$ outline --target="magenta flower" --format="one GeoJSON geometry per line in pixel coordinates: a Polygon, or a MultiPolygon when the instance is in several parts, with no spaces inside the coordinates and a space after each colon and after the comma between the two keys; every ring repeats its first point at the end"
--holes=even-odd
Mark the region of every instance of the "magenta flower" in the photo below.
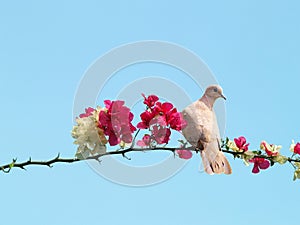
{"type": "Polygon", "coordinates": [[[143,94],[141,95],[145,98],[144,99],[143,103],[149,107],[150,108],[152,108],[159,99],[156,95],[150,95],[147,97],[143,94]]]}
{"type": "Polygon", "coordinates": [[[192,158],[192,152],[188,150],[177,150],[176,153],[178,154],[179,158],[186,159],[186,160],[192,158]]]}
{"type": "Polygon", "coordinates": [[[300,143],[299,142],[297,143],[296,144],[293,149],[293,152],[296,154],[300,154],[300,143]]]}
{"type": "Polygon", "coordinates": [[[281,146],[276,145],[272,144],[268,144],[266,141],[262,141],[260,145],[260,148],[266,152],[268,156],[273,156],[271,157],[279,155],[279,150],[283,147],[281,146]]]}
{"type": "Polygon", "coordinates": [[[142,121],[137,124],[137,128],[142,129],[148,129],[154,121],[153,120],[155,116],[155,114],[151,112],[147,111],[143,112],[140,116],[140,117],[142,121]]]}
{"type": "MultiPolygon", "coordinates": [[[[170,117],[168,121],[169,121],[170,127],[175,130],[179,131],[183,129],[187,126],[187,123],[183,118],[182,114],[179,112],[174,112],[168,117],[170,117]]],[[[176,108],[175,110],[177,111],[176,108]]]]}
{"type": "Polygon", "coordinates": [[[249,142],[247,145],[246,140],[246,138],[242,136],[241,137],[235,138],[234,137],[234,141],[238,149],[239,148],[240,150],[247,151],[248,151],[249,142]]]}
{"type": "Polygon", "coordinates": [[[167,102],[163,103],[159,102],[157,102],[155,106],[153,111],[158,115],[165,116],[173,109],[173,105],[171,103],[167,102]]]}
{"type": "Polygon", "coordinates": [[[110,100],[104,100],[105,108],[108,109],[111,107],[112,101],[110,100]]]}
{"type": "Polygon", "coordinates": [[[122,141],[126,143],[132,143],[132,134],[136,129],[131,123],[133,119],[134,115],[129,111],[131,110],[124,105],[124,101],[115,101],[105,100],[104,103],[107,110],[102,110],[99,114],[99,118],[98,127],[103,130],[105,135],[109,137],[108,139],[110,146],[114,146],[118,144],[122,141]]]}
{"type": "Polygon", "coordinates": [[[256,174],[260,172],[260,169],[266,170],[265,169],[269,168],[270,164],[271,163],[267,160],[263,158],[256,157],[254,158],[249,160],[250,163],[254,163],[253,170],[252,168],[252,173],[255,173],[256,174]]]}
{"type": "Polygon", "coordinates": [[[85,113],[79,115],[80,118],[83,118],[91,116],[92,114],[95,110],[96,109],[90,107],[85,109],[85,113]]]}
{"type": "Polygon", "coordinates": [[[155,125],[154,127],[153,125],[153,129],[152,131],[155,141],[159,144],[166,144],[168,143],[170,138],[171,132],[169,128],[167,128],[160,126],[155,125]]]}
{"type": "Polygon", "coordinates": [[[143,140],[138,140],[137,143],[138,146],[142,147],[146,147],[150,146],[151,138],[152,137],[148,134],[145,134],[143,138],[141,139],[143,140]]]}
{"type": "Polygon", "coordinates": [[[173,107],[173,104],[166,102],[164,103],[158,102],[158,97],[154,95],[151,95],[147,97],[143,94],[142,94],[144,98],[144,103],[148,106],[147,110],[140,115],[142,121],[137,124],[138,129],[147,129],[151,126],[157,124],[161,126],[166,126],[178,131],[182,130],[187,124],[185,120],[183,118],[180,112],[177,112],[177,109],[173,107]]]}
{"type": "MultiPolygon", "coordinates": [[[[178,130],[176,131],[181,131],[187,124],[180,112],[177,112],[177,109],[169,102],[162,103],[158,101],[160,99],[155,95],[151,95],[147,97],[143,94],[142,95],[144,98],[144,104],[146,104],[146,111],[140,114],[141,122],[137,123],[137,128],[142,129],[150,129],[151,133],[152,140],[159,144],[167,144],[169,141],[171,133],[171,129],[178,130]]],[[[143,140],[139,141],[140,146],[144,146],[143,140]]]]}

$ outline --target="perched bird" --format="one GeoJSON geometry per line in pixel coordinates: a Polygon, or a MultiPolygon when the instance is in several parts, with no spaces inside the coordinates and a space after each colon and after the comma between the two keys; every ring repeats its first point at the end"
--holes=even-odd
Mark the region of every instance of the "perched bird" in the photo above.
{"type": "Polygon", "coordinates": [[[183,130],[183,134],[187,141],[193,146],[199,150],[201,155],[203,164],[205,171],[209,174],[219,174],[223,173],[227,174],[231,174],[232,170],[230,164],[221,150],[220,145],[221,140],[220,138],[220,134],[215,114],[213,110],[213,106],[215,102],[218,98],[222,98],[226,100],[223,94],[222,88],[218,85],[210,85],[206,90],[203,96],[198,100],[185,108],[182,113],[183,117],[187,122],[187,126],[183,130]]]}

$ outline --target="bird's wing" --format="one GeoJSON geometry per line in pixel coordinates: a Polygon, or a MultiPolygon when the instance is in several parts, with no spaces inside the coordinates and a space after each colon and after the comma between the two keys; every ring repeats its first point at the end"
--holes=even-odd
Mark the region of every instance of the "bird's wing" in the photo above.
{"type": "Polygon", "coordinates": [[[183,129],[183,134],[187,141],[193,146],[197,146],[199,141],[206,142],[210,140],[211,133],[210,128],[210,124],[209,126],[212,116],[212,111],[208,109],[206,105],[203,102],[197,101],[188,106],[183,110],[182,114],[184,118],[187,122],[187,126],[183,129]]]}

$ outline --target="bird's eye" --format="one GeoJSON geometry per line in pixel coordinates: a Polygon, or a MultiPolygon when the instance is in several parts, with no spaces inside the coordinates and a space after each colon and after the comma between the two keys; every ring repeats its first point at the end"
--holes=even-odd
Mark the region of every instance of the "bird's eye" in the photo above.
{"type": "Polygon", "coordinates": [[[218,89],[216,88],[214,88],[214,92],[218,92],[218,89]]]}

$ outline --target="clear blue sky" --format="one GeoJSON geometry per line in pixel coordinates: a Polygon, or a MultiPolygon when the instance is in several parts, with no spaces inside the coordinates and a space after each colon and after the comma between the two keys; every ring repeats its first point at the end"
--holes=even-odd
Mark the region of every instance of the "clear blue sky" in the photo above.
{"type": "MultiPolygon", "coordinates": [[[[76,149],[70,134],[73,123],[72,111],[74,95],[84,73],[94,60],[116,46],[130,42],[153,39],[173,42],[192,50],[206,62],[222,86],[227,97],[226,135],[232,138],[241,135],[248,137],[252,147],[256,147],[262,139],[283,145],[282,153],[289,154],[288,148],[292,139],[300,141],[299,99],[300,61],[300,5],[298,1],[182,1],[112,1],[85,1],[81,3],[66,0],[42,2],[30,1],[1,1],[0,6],[0,95],[1,109],[0,114],[1,132],[0,164],[5,164],[15,157],[21,161],[31,157],[35,159],[48,159],[60,152],[63,157],[72,157],[76,149]]],[[[52,169],[41,167],[29,167],[28,171],[14,170],[9,174],[1,174],[0,217],[1,224],[61,225],[104,224],[144,225],[163,224],[179,225],[184,224],[226,225],[231,224],[280,224],[299,225],[299,182],[292,182],[293,169],[288,165],[274,167],[257,175],[252,175],[250,167],[245,167],[241,161],[235,161],[229,156],[233,169],[232,176],[209,176],[198,172],[199,158],[195,156],[182,171],[167,181],[157,185],[140,188],[121,186],[110,182],[97,175],[84,163],[55,165],[52,169]]],[[[194,101],[203,93],[190,93],[194,101]]]]}

